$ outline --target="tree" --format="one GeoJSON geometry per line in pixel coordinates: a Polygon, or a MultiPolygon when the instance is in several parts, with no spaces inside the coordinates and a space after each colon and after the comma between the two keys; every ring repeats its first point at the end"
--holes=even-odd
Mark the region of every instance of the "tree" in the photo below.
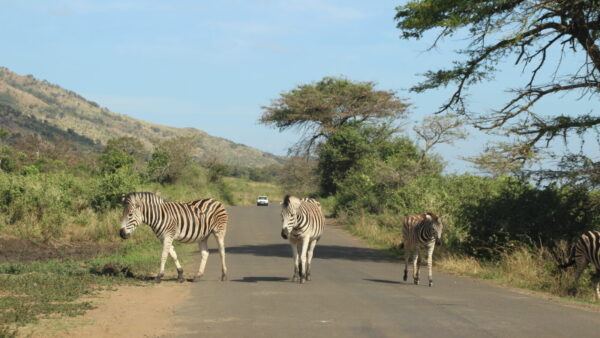
{"type": "Polygon", "coordinates": [[[126,136],[121,137],[113,138],[108,140],[106,145],[105,152],[107,152],[113,149],[117,149],[122,151],[127,154],[134,157],[138,157],[142,156],[145,152],[145,148],[141,141],[138,138],[126,136]]]}
{"type": "Polygon", "coordinates": [[[277,127],[281,131],[296,128],[303,132],[302,139],[289,151],[295,155],[303,154],[305,156],[314,155],[317,145],[334,133],[341,127],[352,121],[359,121],[364,122],[400,118],[406,115],[408,105],[396,96],[396,92],[376,90],[374,82],[354,82],[344,78],[336,77],[325,77],[320,81],[312,84],[300,85],[288,92],[283,92],[278,99],[272,101],[271,106],[263,106],[263,113],[259,121],[266,125],[277,127]]]}
{"type": "Polygon", "coordinates": [[[392,189],[396,189],[418,176],[437,173],[441,172],[441,166],[434,158],[423,157],[416,145],[406,137],[395,136],[397,130],[386,124],[375,125],[355,122],[344,126],[319,147],[318,169],[320,180],[321,191],[324,195],[336,194],[341,183],[352,177],[367,178],[373,185],[392,189]]]}
{"type": "Polygon", "coordinates": [[[435,115],[427,117],[422,121],[420,125],[413,128],[415,132],[423,142],[422,159],[426,156],[432,148],[439,144],[445,143],[448,144],[453,144],[456,140],[465,139],[467,134],[463,127],[464,121],[456,116],[451,114],[447,115],[435,115]]]}
{"type": "Polygon", "coordinates": [[[520,138],[517,147],[529,146],[532,151],[538,143],[548,143],[557,137],[565,138],[573,133],[581,135],[587,131],[598,130],[600,115],[585,111],[549,112],[542,114],[534,112],[535,105],[544,99],[554,96],[574,92],[582,96],[596,96],[600,87],[600,51],[596,42],[600,34],[600,3],[596,0],[502,0],[482,1],[460,0],[414,0],[396,8],[397,27],[401,30],[403,39],[421,39],[428,30],[438,32],[433,47],[444,38],[466,31],[469,43],[466,48],[458,51],[459,55],[452,68],[426,72],[424,81],[411,88],[412,91],[419,92],[451,85],[455,87],[453,94],[440,108],[438,112],[452,112],[470,117],[477,127],[484,130],[505,128],[507,132],[520,138]],[[528,72],[528,78],[520,87],[509,90],[512,96],[506,103],[489,113],[474,113],[469,110],[465,98],[470,86],[492,79],[499,63],[511,56],[515,58],[514,62],[528,72]]]}
{"type": "Polygon", "coordinates": [[[99,156],[100,167],[101,173],[114,173],[122,168],[131,168],[134,162],[134,158],[130,155],[119,149],[113,148],[111,149],[107,149],[107,151],[99,156]]]}
{"type": "Polygon", "coordinates": [[[150,179],[162,183],[174,182],[182,174],[184,169],[192,162],[192,154],[196,145],[196,137],[191,137],[178,136],[163,141],[155,145],[155,150],[148,164],[148,174],[150,179]]]}
{"type": "Polygon", "coordinates": [[[208,181],[212,183],[220,182],[224,177],[230,175],[232,172],[232,168],[226,164],[225,164],[216,156],[210,156],[206,161],[205,159],[204,165],[208,170],[208,181]]]}

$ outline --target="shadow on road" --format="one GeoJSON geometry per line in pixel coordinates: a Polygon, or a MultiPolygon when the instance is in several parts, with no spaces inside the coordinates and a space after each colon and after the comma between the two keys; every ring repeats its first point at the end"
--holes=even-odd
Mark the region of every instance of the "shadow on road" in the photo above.
{"type": "Polygon", "coordinates": [[[290,279],[291,278],[279,277],[257,277],[251,276],[253,277],[244,277],[241,279],[231,280],[234,282],[257,283],[258,282],[276,282],[289,281],[290,279]]]}
{"type": "Polygon", "coordinates": [[[397,281],[386,280],[376,279],[364,279],[362,280],[373,282],[379,283],[392,284],[407,284],[397,281]]]}
{"type": "MultiPolygon", "coordinates": [[[[397,262],[397,260],[383,254],[374,249],[354,247],[330,245],[317,245],[314,252],[314,259],[343,259],[361,261],[390,262],[397,262]]],[[[292,257],[291,246],[288,244],[268,244],[266,245],[247,245],[228,247],[226,249],[226,254],[248,254],[257,256],[274,257],[292,257]]],[[[216,249],[211,249],[211,253],[217,253],[216,249]]]]}

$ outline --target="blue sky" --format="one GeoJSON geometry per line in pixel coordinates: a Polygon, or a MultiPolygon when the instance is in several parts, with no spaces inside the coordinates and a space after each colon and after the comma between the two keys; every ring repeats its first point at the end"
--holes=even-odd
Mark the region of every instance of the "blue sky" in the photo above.
{"type": "MultiPolygon", "coordinates": [[[[113,111],[156,123],[180,127],[195,127],[209,133],[280,155],[285,155],[287,148],[300,137],[293,131],[282,133],[257,123],[263,105],[267,105],[281,93],[301,84],[317,81],[326,76],[344,76],[355,81],[375,81],[379,89],[394,90],[413,104],[411,120],[416,121],[433,112],[447,97],[448,91],[444,90],[417,95],[406,90],[420,79],[418,74],[450,63],[456,41],[444,44],[437,50],[426,52],[434,36],[422,41],[402,41],[394,21],[395,7],[404,2],[385,0],[372,1],[356,0],[153,1],[133,0],[116,1],[68,0],[0,0],[0,40],[3,45],[0,64],[22,75],[30,74],[78,93],[113,111]]],[[[506,96],[503,92],[520,73],[508,65],[495,82],[480,87],[471,98],[477,109],[487,110],[498,106],[506,96]]],[[[469,171],[469,164],[459,157],[476,155],[490,138],[475,132],[469,139],[454,146],[442,146],[436,149],[449,164],[449,171],[469,171]]],[[[573,104],[575,97],[552,101],[546,105],[552,109],[573,104]]],[[[597,100],[584,99],[574,103],[590,110],[598,104],[597,100]]],[[[598,154],[597,145],[589,151],[598,154]]]]}

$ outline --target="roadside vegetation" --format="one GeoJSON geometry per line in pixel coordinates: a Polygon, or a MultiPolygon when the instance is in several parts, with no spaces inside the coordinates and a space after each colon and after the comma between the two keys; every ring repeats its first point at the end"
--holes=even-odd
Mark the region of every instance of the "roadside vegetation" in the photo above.
{"type": "MultiPolygon", "coordinates": [[[[92,303],[80,298],[122,283],[145,283],[156,273],[162,246],[148,227],[142,225],[131,239],[124,241],[118,236],[121,214],[121,195],[135,191],[149,191],[161,194],[167,200],[184,201],[208,197],[220,200],[229,205],[254,205],[257,196],[267,194],[275,201],[282,198],[282,191],[274,181],[273,168],[265,169],[268,174],[263,174],[260,168],[233,168],[213,158],[207,162],[200,162],[191,156],[190,138],[175,138],[156,144],[152,151],[145,149],[138,139],[127,137],[110,140],[100,154],[86,154],[70,148],[63,152],[40,152],[20,147],[20,142],[9,143],[10,132],[0,129],[0,226],[0,240],[2,244],[2,258],[0,265],[0,336],[15,335],[19,327],[51,315],[77,315],[92,307],[92,303]],[[230,177],[234,173],[251,173],[257,181],[250,180],[248,176],[230,177]]],[[[177,249],[181,261],[191,260],[198,246],[182,245],[177,249]]],[[[47,140],[44,146],[51,147],[57,140],[47,140]]],[[[175,270],[169,260],[167,271],[175,270]]]]}

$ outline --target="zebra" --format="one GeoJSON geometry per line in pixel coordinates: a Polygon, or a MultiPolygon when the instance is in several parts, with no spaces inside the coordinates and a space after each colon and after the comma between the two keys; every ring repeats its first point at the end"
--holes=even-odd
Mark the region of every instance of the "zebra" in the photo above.
{"type": "Polygon", "coordinates": [[[177,258],[177,255],[172,244],[174,240],[186,243],[198,241],[201,252],[200,267],[197,275],[193,278],[193,282],[197,281],[203,276],[209,253],[207,243],[208,238],[212,233],[217,241],[221,262],[222,270],[221,281],[227,280],[227,269],[225,261],[225,248],[224,243],[228,218],[225,207],[221,202],[208,198],[182,203],[165,201],[161,196],[147,192],[135,192],[123,196],[122,200],[124,209],[121,221],[120,234],[121,238],[127,239],[140,223],[146,223],[151,227],[155,234],[163,243],[163,249],[161,259],[160,270],[155,280],[159,284],[164,274],[164,265],[169,254],[174,261],[178,272],[178,281],[183,282],[183,269],[177,258]]]}
{"type": "Polygon", "coordinates": [[[407,282],[408,264],[408,260],[412,249],[414,251],[413,264],[413,278],[415,286],[419,284],[419,248],[427,248],[427,259],[429,278],[429,287],[433,285],[432,276],[432,255],[436,244],[441,245],[441,238],[443,227],[441,219],[433,213],[428,212],[420,215],[407,215],[404,221],[403,234],[403,243],[405,259],[405,266],[403,280],[407,282]]]}
{"type": "Polygon", "coordinates": [[[293,196],[286,195],[282,203],[282,213],[281,213],[283,225],[281,233],[282,238],[288,240],[292,248],[294,263],[294,274],[292,278],[292,282],[300,281],[300,283],[311,280],[311,263],[315,246],[322,235],[324,228],[324,218],[319,201],[309,198],[299,199],[293,196]]]}
{"type": "Polygon", "coordinates": [[[600,231],[587,231],[579,236],[576,243],[572,247],[567,263],[558,266],[561,268],[566,268],[573,265],[576,265],[576,271],[575,284],[576,286],[582,273],[589,264],[589,263],[593,263],[596,271],[592,279],[592,283],[595,283],[595,292],[594,296],[595,300],[600,299],[600,231]]]}

